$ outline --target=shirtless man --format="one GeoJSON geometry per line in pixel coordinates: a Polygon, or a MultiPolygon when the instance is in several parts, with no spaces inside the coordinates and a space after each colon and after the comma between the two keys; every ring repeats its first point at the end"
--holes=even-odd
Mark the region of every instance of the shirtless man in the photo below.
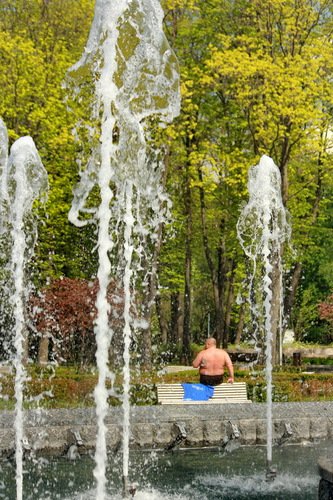
{"type": "Polygon", "coordinates": [[[227,352],[216,347],[216,339],[211,337],[206,340],[204,349],[198,353],[192,364],[194,368],[199,368],[200,379],[200,383],[213,386],[221,384],[223,380],[224,368],[226,367],[229,374],[228,383],[234,383],[234,372],[231,360],[227,352]]]}

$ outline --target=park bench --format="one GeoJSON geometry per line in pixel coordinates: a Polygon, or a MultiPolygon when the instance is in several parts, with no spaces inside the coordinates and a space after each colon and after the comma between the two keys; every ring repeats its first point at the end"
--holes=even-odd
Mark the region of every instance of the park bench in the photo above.
{"type": "Polygon", "coordinates": [[[206,401],[202,401],[184,400],[184,390],[181,383],[165,384],[157,384],[157,399],[159,404],[192,404],[241,403],[251,403],[252,401],[248,399],[247,394],[246,382],[234,382],[233,384],[225,383],[214,387],[214,393],[213,397],[206,401]]]}

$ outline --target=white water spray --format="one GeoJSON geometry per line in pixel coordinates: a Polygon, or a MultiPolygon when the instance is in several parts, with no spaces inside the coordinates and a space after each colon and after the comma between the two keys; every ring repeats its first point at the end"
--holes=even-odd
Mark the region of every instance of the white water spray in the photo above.
{"type": "Polygon", "coordinates": [[[31,227],[31,213],[34,201],[46,193],[47,189],[47,174],[44,168],[34,143],[31,137],[23,137],[14,142],[11,148],[9,158],[7,154],[8,148],[8,137],[5,125],[0,118],[0,163],[1,171],[0,216],[0,232],[2,243],[1,251],[8,250],[8,255],[1,254],[1,258],[8,262],[8,271],[6,289],[2,290],[2,300],[9,300],[13,314],[14,334],[13,343],[14,351],[12,355],[15,372],[15,417],[14,421],[15,439],[16,483],[17,500],[21,500],[23,493],[23,444],[24,432],[23,393],[25,378],[24,358],[25,330],[25,301],[28,289],[25,277],[26,266],[31,258],[33,249],[33,232],[31,227]],[[28,231],[26,227],[26,221],[30,222],[28,231]]]}
{"type": "Polygon", "coordinates": [[[250,288],[256,288],[255,296],[258,303],[251,303],[256,321],[256,330],[254,334],[256,342],[260,341],[260,334],[265,344],[267,398],[267,475],[274,474],[271,468],[272,460],[272,357],[274,337],[272,326],[272,306],[273,300],[278,300],[280,312],[282,308],[282,278],[281,249],[283,243],[290,238],[290,228],[287,213],[284,207],[281,195],[281,176],[278,168],[270,157],[263,155],[260,160],[259,164],[250,169],[248,182],[249,198],[247,205],[243,209],[237,224],[238,238],[245,253],[252,263],[252,274],[250,288]],[[276,270],[279,278],[278,297],[273,297],[272,282],[272,276],[276,270]]]}
{"type": "Polygon", "coordinates": [[[106,492],[106,463],[107,459],[105,419],[108,407],[106,383],[113,375],[109,369],[108,355],[113,333],[109,319],[111,312],[107,294],[111,280],[122,280],[122,290],[124,298],[123,330],[124,336],[124,376],[123,475],[125,495],[127,494],[129,451],[129,428],[130,348],[134,322],[133,316],[136,273],[143,257],[147,259],[145,249],[154,244],[158,229],[166,215],[168,200],[163,191],[161,180],[163,169],[160,158],[161,152],[152,150],[149,133],[153,119],[168,122],[179,113],[179,81],[177,61],[165,37],[162,27],[163,13],[158,0],[96,0],[94,19],[85,52],[79,62],[70,70],[69,74],[78,102],[87,96],[88,80],[95,94],[87,102],[90,106],[88,127],[76,130],[79,137],[81,132],[89,144],[90,150],[85,169],[81,171],[81,181],[75,191],[69,218],[74,224],[81,226],[91,222],[98,227],[98,271],[99,291],[97,299],[97,317],[95,327],[97,346],[96,356],[99,378],[95,393],[97,421],[97,433],[94,474],[97,484],[97,499],[104,500],[106,492]],[[100,200],[97,208],[92,199],[92,192],[97,189],[100,200]]]}

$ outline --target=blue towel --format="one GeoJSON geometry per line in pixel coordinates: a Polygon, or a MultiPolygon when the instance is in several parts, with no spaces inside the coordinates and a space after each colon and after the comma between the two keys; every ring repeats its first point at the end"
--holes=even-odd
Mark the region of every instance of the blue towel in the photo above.
{"type": "Polygon", "coordinates": [[[211,398],[214,394],[214,387],[205,385],[200,383],[182,383],[184,391],[184,395],[183,399],[186,400],[201,401],[205,401],[211,398]]]}

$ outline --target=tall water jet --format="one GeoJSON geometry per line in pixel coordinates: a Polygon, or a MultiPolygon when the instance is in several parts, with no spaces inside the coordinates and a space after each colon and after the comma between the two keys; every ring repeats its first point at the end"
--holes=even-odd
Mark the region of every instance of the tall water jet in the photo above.
{"type": "Polygon", "coordinates": [[[79,226],[91,223],[97,226],[98,270],[99,291],[97,299],[97,316],[95,327],[97,346],[96,358],[99,377],[95,392],[95,399],[97,419],[97,432],[94,475],[97,483],[97,499],[104,499],[106,491],[106,463],[107,459],[105,419],[108,407],[108,380],[113,380],[113,374],[109,368],[109,350],[113,334],[109,319],[112,312],[107,297],[110,282],[122,280],[121,294],[124,305],[123,319],[124,347],[124,378],[123,471],[124,495],[128,496],[129,431],[130,345],[135,325],[135,290],[138,270],[143,269],[143,259],[149,263],[149,245],[152,249],[157,242],[159,228],[167,215],[168,199],[164,192],[161,180],[163,171],[162,152],[152,147],[151,132],[157,122],[170,122],[179,112],[179,81],[177,61],[162,30],[163,13],[158,0],[96,0],[95,14],[85,52],[79,62],[70,69],[68,82],[72,86],[77,102],[85,102],[90,109],[86,124],[82,122],[78,125],[76,132],[83,145],[88,145],[85,158],[80,158],[81,179],[74,193],[74,197],[69,216],[70,221],[79,226]]]}
{"type": "Polygon", "coordinates": [[[26,375],[24,366],[26,350],[25,315],[25,304],[29,287],[27,282],[26,269],[32,257],[36,234],[33,228],[32,210],[34,202],[46,193],[48,184],[47,175],[33,140],[28,136],[16,140],[12,146],[8,158],[8,134],[4,123],[0,118],[0,165],[1,181],[0,204],[0,243],[1,247],[0,256],[3,266],[2,273],[6,273],[1,279],[2,303],[12,311],[13,337],[9,342],[12,352],[8,354],[13,363],[15,374],[15,417],[14,421],[17,500],[21,500],[23,493],[23,441],[24,435],[23,392],[26,375]]]}
{"type": "Polygon", "coordinates": [[[252,264],[252,273],[250,281],[250,303],[254,321],[254,337],[261,359],[265,358],[266,368],[267,400],[267,479],[273,479],[276,473],[272,468],[272,369],[276,356],[276,347],[279,336],[282,326],[282,306],[283,302],[282,283],[282,263],[283,245],[290,238],[291,230],[288,220],[288,214],[283,204],[281,193],[281,176],[278,168],[270,157],[263,155],[258,165],[251,167],[248,180],[249,201],[243,209],[237,224],[237,232],[240,243],[246,255],[252,264]]]}

